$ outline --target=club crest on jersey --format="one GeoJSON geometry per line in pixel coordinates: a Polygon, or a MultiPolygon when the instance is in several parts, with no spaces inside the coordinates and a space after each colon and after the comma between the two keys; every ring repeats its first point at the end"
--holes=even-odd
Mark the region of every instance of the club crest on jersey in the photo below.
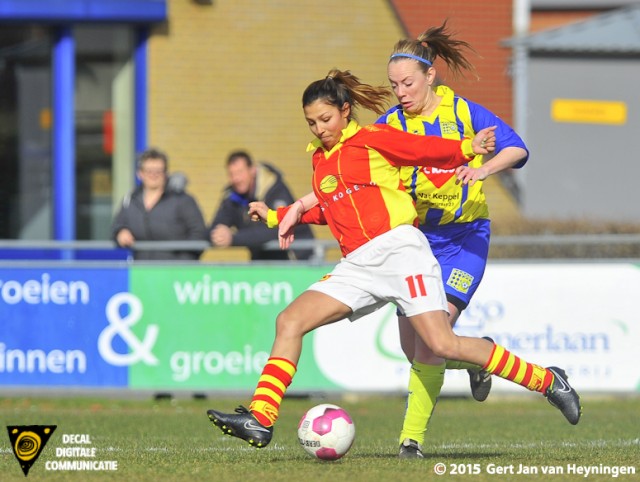
{"type": "Polygon", "coordinates": [[[440,126],[441,132],[443,136],[446,135],[457,133],[459,132],[457,124],[454,122],[445,122],[441,121],[440,126]]]}

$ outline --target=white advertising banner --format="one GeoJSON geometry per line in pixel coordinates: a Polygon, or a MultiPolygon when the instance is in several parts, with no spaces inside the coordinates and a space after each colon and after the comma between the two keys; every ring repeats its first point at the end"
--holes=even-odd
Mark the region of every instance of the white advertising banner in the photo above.
{"type": "MultiPolygon", "coordinates": [[[[580,392],[640,392],[640,315],[636,297],[640,297],[640,266],[632,263],[551,263],[490,263],[480,286],[471,304],[459,319],[455,332],[470,336],[489,336],[525,360],[545,366],[557,366],[565,369],[573,386],[580,392]]],[[[326,377],[347,390],[362,391],[405,391],[408,378],[408,363],[400,350],[395,309],[389,306],[353,323],[342,321],[314,332],[314,354],[320,370],[326,377]]],[[[467,371],[449,370],[446,374],[443,394],[469,394],[467,371]]],[[[494,377],[494,392],[517,392],[524,388],[494,377]]]]}

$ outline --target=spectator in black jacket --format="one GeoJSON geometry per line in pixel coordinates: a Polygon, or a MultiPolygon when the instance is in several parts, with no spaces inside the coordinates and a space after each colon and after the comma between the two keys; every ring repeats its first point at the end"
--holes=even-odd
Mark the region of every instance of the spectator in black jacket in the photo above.
{"type": "Polygon", "coordinates": [[[158,149],[151,148],[141,154],[137,164],[137,174],[142,183],[133,192],[125,197],[121,207],[112,224],[112,237],[120,247],[133,248],[135,260],[198,260],[203,250],[135,250],[135,241],[184,241],[188,240],[207,241],[207,232],[203,216],[194,198],[185,192],[186,178],[180,172],[168,177],[168,156],[158,149]]]}
{"type": "MultiPolygon", "coordinates": [[[[265,163],[254,163],[250,155],[244,151],[235,151],[229,155],[226,164],[229,184],[225,189],[221,203],[211,225],[210,234],[211,243],[216,247],[245,246],[250,250],[252,260],[308,259],[313,253],[313,249],[295,249],[283,251],[277,247],[272,250],[265,249],[263,245],[269,241],[278,240],[278,230],[268,228],[265,224],[251,221],[248,212],[248,203],[261,200],[273,209],[293,203],[294,199],[290,191],[284,182],[282,174],[274,167],[265,163]]],[[[296,239],[313,239],[312,231],[308,225],[296,226],[296,239]]]]}

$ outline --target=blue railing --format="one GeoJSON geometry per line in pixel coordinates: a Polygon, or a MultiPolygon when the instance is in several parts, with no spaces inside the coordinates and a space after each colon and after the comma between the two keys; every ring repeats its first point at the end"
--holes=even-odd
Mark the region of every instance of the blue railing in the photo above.
{"type": "MultiPolygon", "coordinates": [[[[0,240],[0,260],[114,260],[133,261],[133,250],[118,247],[114,242],[94,240],[88,241],[22,240],[0,240]]],[[[523,246],[573,246],[577,247],[592,246],[640,246],[640,233],[630,234],[563,234],[500,236],[492,236],[491,243],[492,248],[523,246]]],[[[200,251],[224,249],[212,247],[208,242],[204,241],[138,241],[135,245],[135,251],[172,251],[200,251]]],[[[312,263],[326,261],[328,250],[339,248],[334,240],[315,239],[313,240],[295,240],[295,247],[299,249],[313,249],[312,263]]],[[[279,250],[279,245],[275,240],[265,244],[266,249],[279,250]]]]}

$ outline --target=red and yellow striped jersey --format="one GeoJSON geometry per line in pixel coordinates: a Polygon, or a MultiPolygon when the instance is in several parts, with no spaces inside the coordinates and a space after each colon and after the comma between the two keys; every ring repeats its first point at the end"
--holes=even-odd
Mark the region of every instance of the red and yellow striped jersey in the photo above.
{"type": "MultiPolygon", "coordinates": [[[[374,238],[402,224],[416,225],[417,213],[411,196],[405,191],[400,172],[401,166],[427,165],[447,170],[467,163],[473,156],[470,140],[452,140],[431,136],[422,136],[405,133],[387,125],[361,126],[351,120],[338,144],[329,151],[325,150],[318,138],[308,146],[308,151],[314,149],[312,186],[320,204],[302,215],[301,222],[311,224],[327,224],[340,245],[344,256],[374,238]]],[[[284,210],[279,210],[278,217],[284,216],[284,210]]]]}

